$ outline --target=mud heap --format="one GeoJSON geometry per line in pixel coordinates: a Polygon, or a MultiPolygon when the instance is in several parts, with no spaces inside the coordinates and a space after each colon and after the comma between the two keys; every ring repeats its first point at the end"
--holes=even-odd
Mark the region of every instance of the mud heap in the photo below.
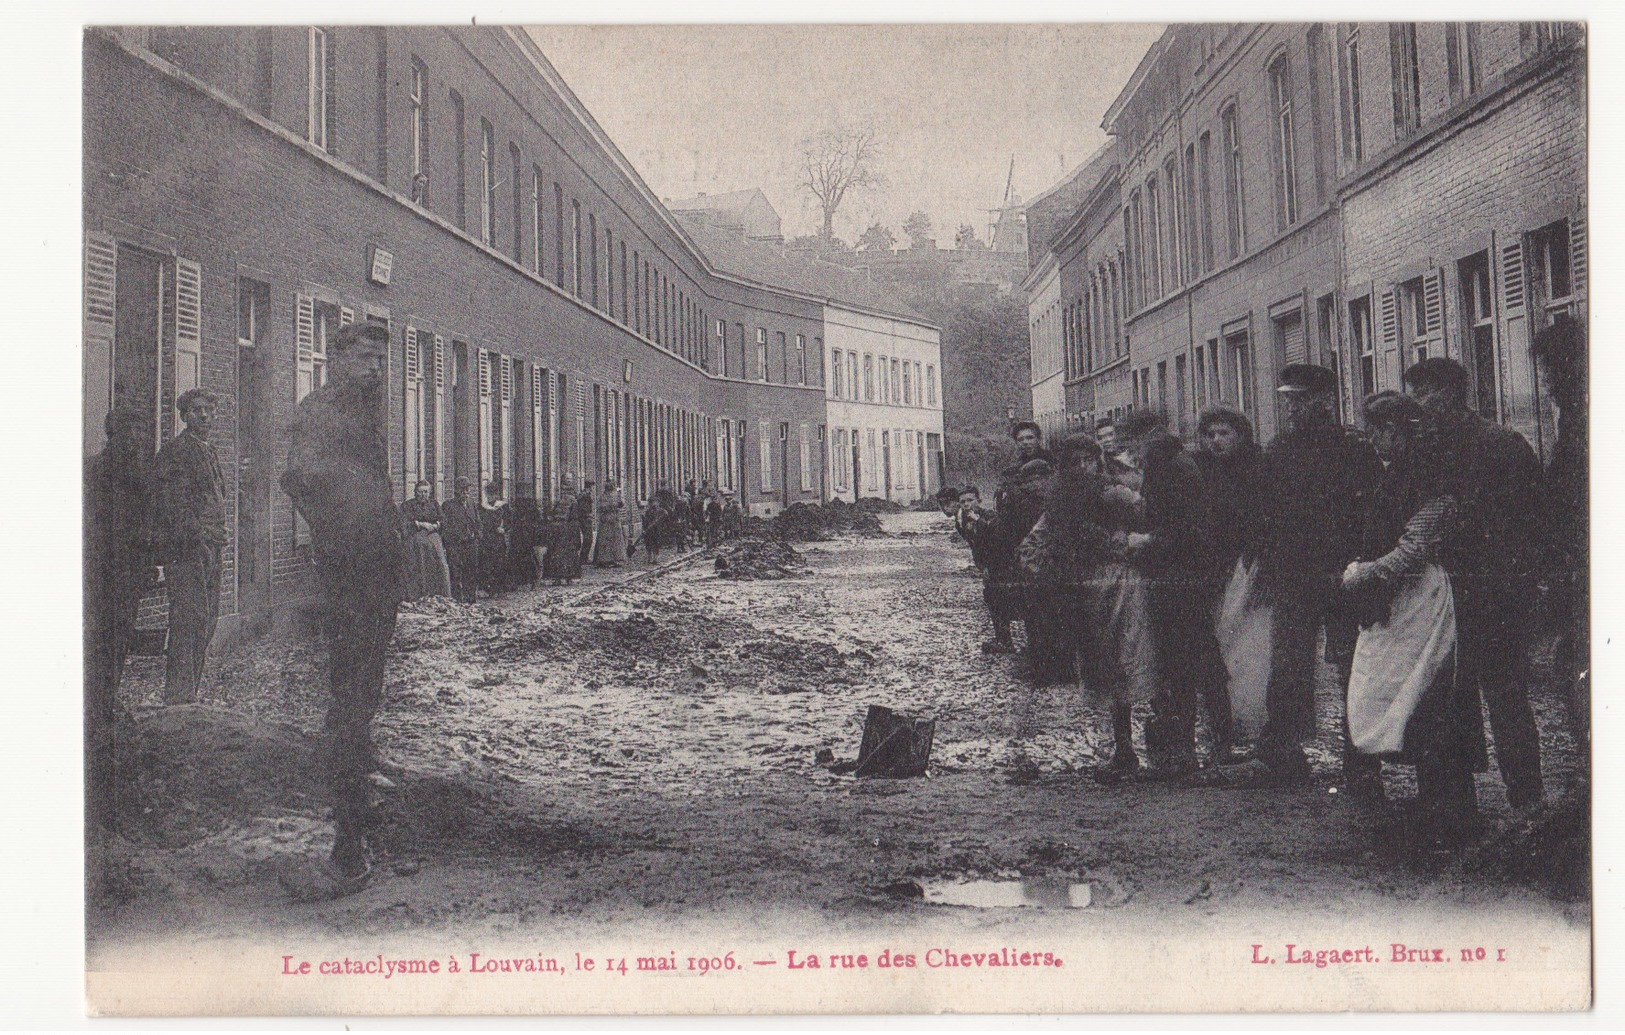
{"type": "Polygon", "coordinates": [[[886,513],[891,514],[905,512],[908,508],[896,502],[880,497],[862,497],[856,502],[856,507],[871,513],[886,513]]]}
{"type": "Polygon", "coordinates": [[[735,580],[765,580],[789,578],[803,574],[808,564],[796,550],[783,540],[770,537],[750,536],[732,541],[719,548],[715,564],[719,577],[735,580]]]}
{"type": "Polygon", "coordinates": [[[793,542],[826,541],[846,532],[868,537],[881,537],[886,534],[873,510],[839,500],[820,505],[796,502],[774,517],[768,525],[768,532],[771,537],[793,542]]]}

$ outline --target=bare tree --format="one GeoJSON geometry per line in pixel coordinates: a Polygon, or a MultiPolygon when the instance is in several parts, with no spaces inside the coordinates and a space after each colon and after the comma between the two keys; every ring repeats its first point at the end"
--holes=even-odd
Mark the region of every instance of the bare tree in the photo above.
{"type": "Polygon", "coordinates": [[[802,172],[801,187],[809,191],[819,203],[823,219],[821,234],[827,239],[833,236],[833,218],[850,191],[881,187],[885,181],[879,170],[881,148],[876,134],[870,129],[845,126],[824,129],[801,142],[802,172]]]}

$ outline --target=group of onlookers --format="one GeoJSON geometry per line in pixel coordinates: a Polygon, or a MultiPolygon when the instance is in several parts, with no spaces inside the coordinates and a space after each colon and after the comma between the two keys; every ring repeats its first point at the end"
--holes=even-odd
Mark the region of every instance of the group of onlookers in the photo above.
{"type": "Polygon", "coordinates": [[[1279,433],[1261,448],[1246,415],[1221,405],[1201,414],[1193,452],[1145,409],[1066,434],[1049,450],[1031,421],[1013,427],[1018,460],[1001,474],[993,509],[984,509],[975,486],[942,496],[981,571],[994,634],[982,649],[995,654],[1014,652],[1011,624],[1022,621],[1035,676],[1073,675],[1109,702],[1115,754],[1094,775],[1105,784],[1145,778],[1200,786],[1267,787],[1303,784],[1313,775],[1305,746],[1326,720],[1341,725],[1344,784],[1360,800],[1381,800],[1383,759],[1417,767],[1416,829],[1431,842],[1458,843],[1478,825],[1474,774],[1489,767],[1481,712],[1487,709],[1499,770],[1513,808],[1530,808],[1544,798],[1539,736],[1530,702],[1528,650],[1541,618],[1558,632],[1559,671],[1576,737],[1587,737],[1587,554],[1584,332],[1563,317],[1535,342],[1536,358],[1562,419],[1548,472],[1523,436],[1470,411],[1468,371],[1452,359],[1426,358],[1404,371],[1405,393],[1383,390],[1362,401],[1363,433],[1338,422],[1336,375],[1324,367],[1296,363],[1281,371],[1279,433]],[[1317,714],[1317,652],[1336,670],[1342,708],[1317,714]],[[1131,726],[1133,705],[1149,703],[1143,766],[1131,726]],[[1198,718],[1207,728],[1207,765],[1198,760],[1198,718]]]}
{"type": "Polygon", "coordinates": [[[566,475],[557,499],[543,511],[542,505],[523,484],[512,500],[504,499],[499,481],[486,485],[484,500],[477,499],[469,478],[455,479],[456,498],[437,504],[429,482],[419,482],[414,497],[400,508],[409,547],[406,600],[445,595],[464,602],[474,602],[479,592],[494,596],[549,580],[555,585],[573,584],[588,563],[601,568],[619,568],[642,544],[651,563],[658,562],[662,549],[713,546],[743,525],[743,512],[733,497],[706,481],[698,486],[691,480],[680,494],[663,479],[638,513],[631,512],[616,481],[607,478],[601,490],[590,478],[577,491],[573,477],[566,475]]]}

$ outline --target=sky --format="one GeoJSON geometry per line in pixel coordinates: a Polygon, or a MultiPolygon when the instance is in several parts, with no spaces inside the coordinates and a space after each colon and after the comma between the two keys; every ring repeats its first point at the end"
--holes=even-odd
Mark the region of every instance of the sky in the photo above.
{"type": "Polygon", "coordinates": [[[1100,119],[1164,26],[1144,24],[953,25],[531,26],[529,30],[545,54],[658,196],[668,199],[760,187],[783,218],[786,238],[817,231],[820,221],[817,203],[797,184],[800,141],[821,128],[864,123],[875,128],[884,146],[884,188],[849,196],[836,215],[835,234],[850,242],[876,220],[890,227],[902,243],[904,218],[918,208],[932,217],[939,243],[950,247],[956,227],[969,222],[985,241],[991,209],[1001,205],[1014,158],[1013,193],[1028,199],[1052,186],[1106,141],[1100,119]]]}

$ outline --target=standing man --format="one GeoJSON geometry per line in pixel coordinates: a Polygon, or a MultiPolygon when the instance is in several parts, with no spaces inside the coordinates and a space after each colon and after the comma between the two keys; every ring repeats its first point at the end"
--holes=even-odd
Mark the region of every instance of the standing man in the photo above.
{"type": "Polygon", "coordinates": [[[1149,581],[1147,610],[1161,673],[1152,700],[1154,715],[1145,732],[1154,774],[1166,779],[1183,779],[1196,775],[1195,728],[1198,709],[1206,702],[1216,757],[1229,748],[1230,714],[1223,664],[1214,632],[1213,614],[1219,588],[1212,571],[1209,510],[1199,467],[1177,439],[1168,433],[1161,418],[1148,409],[1129,414],[1117,429],[1116,442],[1125,458],[1132,458],[1141,471],[1145,531],[1128,534],[1129,557],[1149,581]]]}
{"type": "Polygon", "coordinates": [[[477,596],[476,586],[478,580],[481,507],[475,496],[472,481],[467,477],[457,477],[454,482],[456,498],[442,506],[441,538],[446,552],[453,598],[463,603],[475,603],[477,596]]]}
{"type": "MultiPolygon", "coordinates": [[[[1293,363],[1282,369],[1277,391],[1281,401],[1282,429],[1265,451],[1261,483],[1267,487],[1257,583],[1262,599],[1274,605],[1274,628],[1266,703],[1267,717],[1259,738],[1258,757],[1226,774],[1226,782],[1239,786],[1278,785],[1308,782],[1312,771],[1301,744],[1315,733],[1315,658],[1318,633],[1326,631],[1326,653],[1336,666],[1345,701],[1358,629],[1357,619],[1338,606],[1341,573],[1359,555],[1362,515],[1383,471],[1380,459],[1364,437],[1336,420],[1337,375],[1323,366],[1293,363]]],[[[1380,761],[1354,751],[1347,743],[1345,720],[1344,774],[1352,791],[1366,796],[1380,789],[1380,761]]]]}
{"type": "Polygon", "coordinates": [[[281,484],[311,528],[317,577],[328,615],[332,701],[326,720],[324,753],[338,830],[329,864],[333,895],[348,894],[363,886],[370,871],[362,830],[368,805],[368,777],[377,767],[369,725],[381,705],[386,655],[401,601],[403,542],[387,468],[387,449],[383,438],[382,380],[388,342],[388,329],[370,322],[342,327],[330,344],[331,379],[300,402],[292,423],[292,446],[281,484]]]}
{"type": "Polygon", "coordinates": [[[1540,803],[1543,794],[1538,733],[1528,697],[1527,647],[1542,535],[1542,468],[1530,444],[1517,432],[1475,414],[1466,407],[1469,376],[1462,364],[1446,358],[1429,358],[1409,367],[1404,376],[1408,391],[1425,409],[1424,435],[1442,458],[1448,488],[1458,501],[1459,524],[1442,557],[1454,592],[1458,629],[1458,679],[1479,689],[1487,706],[1497,760],[1511,806],[1521,809],[1540,803]]]}
{"type": "Polygon", "coordinates": [[[85,638],[85,708],[84,719],[87,821],[110,829],[114,823],[114,729],[117,693],[140,599],[153,580],[148,527],[150,503],[147,493],[153,455],[141,413],[121,407],[110,412],[105,421],[107,443],[104,450],[87,463],[84,492],[85,638]]]}
{"type": "Polygon", "coordinates": [[[588,479],[583,482],[582,492],[575,498],[574,513],[581,532],[581,561],[583,565],[590,561],[596,546],[596,519],[597,501],[595,497],[595,481],[588,479]]]}
{"type": "Polygon", "coordinates": [[[198,387],[181,394],[175,403],[186,430],[165,444],[158,454],[155,477],[155,534],[168,588],[169,628],[165,689],[165,704],[195,703],[207,650],[217,625],[220,589],[221,551],[227,540],[225,512],[225,487],[220,465],[208,440],[217,404],[214,394],[198,387]]]}
{"type": "Polygon", "coordinates": [[[1022,603],[1026,588],[1016,559],[1020,544],[1043,513],[1045,491],[1054,472],[1052,461],[1043,446],[1041,428],[1030,420],[1015,423],[1010,433],[1017,449],[1014,463],[1001,472],[994,502],[996,514],[979,529],[985,557],[984,596],[993,625],[994,638],[981,646],[985,654],[1012,654],[1011,623],[1024,619],[1030,652],[1041,677],[1047,661],[1050,647],[1042,618],[1035,622],[1022,603]]]}

